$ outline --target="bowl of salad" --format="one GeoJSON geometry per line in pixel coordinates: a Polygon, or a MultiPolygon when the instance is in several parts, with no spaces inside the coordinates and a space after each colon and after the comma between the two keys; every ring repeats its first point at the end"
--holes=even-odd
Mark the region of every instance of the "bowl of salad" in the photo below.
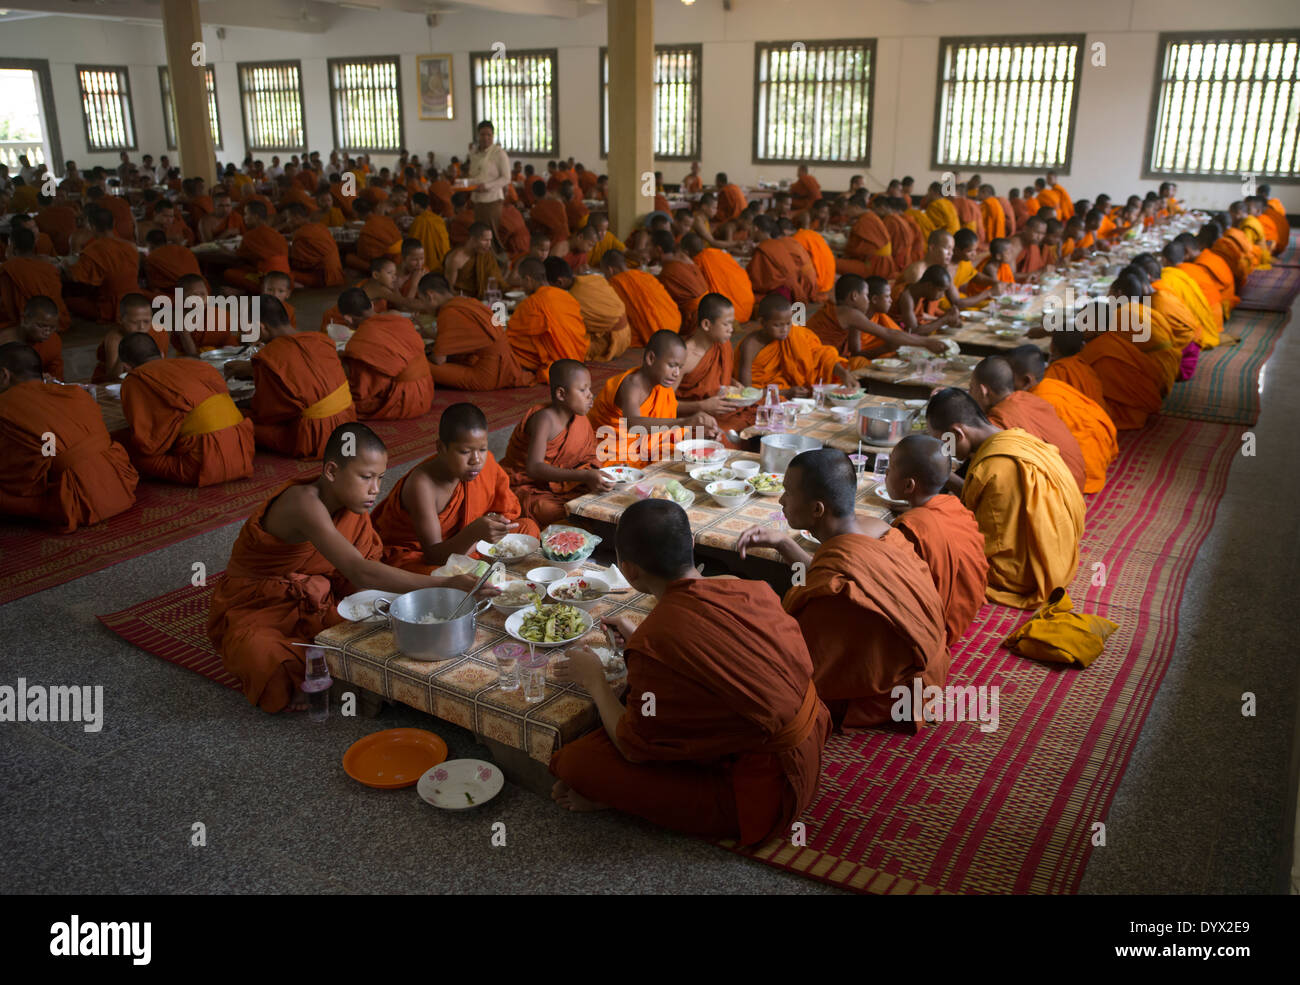
{"type": "Polygon", "coordinates": [[[566,571],[570,571],[582,565],[593,553],[601,538],[582,529],[570,526],[553,524],[542,533],[541,552],[546,561],[566,571]]]}
{"type": "Polygon", "coordinates": [[[504,627],[508,635],[522,642],[548,647],[564,645],[575,641],[590,631],[594,623],[593,617],[587,612],[568,604],[538,604],[516,611],[507,618],[504,627]]]}
{"type": "Polygon", "coordinates": [[[500,584],[501,594],[492,597],[490,601],[494,608],[504,612],[513,612],[540,601],[546,594],[547,588],[546,584],[527,580],[512,580],[500,584]]]}
{"type": "Polygon", "coordinates": [[[573,606],[586,611],[610,592],[610,586],[600,578],[584,574],[569,576],[550,584],[547,593],[549,598],[559,603],[573,606]]]}
{"type": "Polygon", "coordinates": [[[740,477],[732,468],[717,466],[701,466],[690,469],[689,474],[692,479],[704,485],[714,482],[733,480],[740,477]]]}
{"type": "Polygon", "coordinates": [[[695,501],[695,494],[689,490],[678,480],[673,479],[662,483],[642,484],[633,487],[633,492],[641,498],[663,499],[671,501],[686,509],[693,505],[695,501]]]}
{"type": "Polygon", "coordinates": [[[771,497],[783,495],[784,490],[783,480],[785,476],[780,473],[760,473],[747,480],[758,495],[771,497]]]}
{"type": "Polygon", "coordinates": [[[746,407],[757,403],[763,392],[760,388],[750,386],[746,387],[725,387],[719,396],[738,407],[746,407]]]}
{"type": "Polygon", "coordinates": [[[512,533],[504,536],[498,541],[494,543],[484,540],[478,541],[475,546],[477,553],[483,557],[509,562],[525,557],[537,550],[539,546],[538,539],[525,534],[512,533]]]}

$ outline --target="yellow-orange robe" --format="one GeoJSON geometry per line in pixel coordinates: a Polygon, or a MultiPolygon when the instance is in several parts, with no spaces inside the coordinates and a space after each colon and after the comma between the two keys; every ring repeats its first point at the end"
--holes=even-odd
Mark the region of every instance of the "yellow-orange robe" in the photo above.
{"type": "Polygon", "coordinates": [[[985,600],[988,576],[988,562],[984,552],[984,539],[974,516],[956,496],[939,494],[899,516],[892,525],[908,539],[929,570],[944,610],[946,641],[950,650],[963,637],[985,600]]]}
{"type": "Polygon", "coordinates": [[[699,302],[705,294],[710,293],[712,289],[702,270],[694,261],[665,261],[662,266],[659,278],[661,283],[678,306],[682,316],[682,330],[693,330],[696,323],[696,312],[699,302]]]}
{"type": "MultiPolygon", "coordinates": [[[[706,248],[693,258],[706,283],[706,291],[720,294],[732,301],[735,322],[739,324],[750,321],[755,301],[753,288],[745,269],[726,251],[715,248],[706,248]]],[[[694,304],[698,303],[699,295],[695,296],[694,304]]]]}
{"type": "Polygon", "coordinates": [[[809,387],[818,383],[832,382],[835,378],[834,369],[837,364],[847,364],[835,348],[822,344],[815,333],[803,326],[792,326],[787,339],[768,343],[755,355],[751,367],[751,385],[760,388],[774,382],[780,390],[795,387],[809,387]]]}
{"type": "MultiPolygon", "coordinates": [[[[506,471],[511,488],[519,500],[523,512],[542,529],[567,517],[566,502],[586,492],[586,487],[579,483],[541,482],[528,475],[528,423],[536,413],[551,405],[542,404],[531,407],[513,430],[501,466],[506,471]]],[[[587,415],[574,414],[561,432],[547,442],[544,461],[557,469],[574,470],[593,470],[597,467],[595,435],[587,415]]]]}
{"type": "Polygon", "coordinates": [[[1086,491],[1087,469],[1084,456],[1078,441],[1050,402],[1028,391],[1014,391],[988,410],[988,417],[993,423],[1005,429],[1018,428],[1056,448],[1081,492],[1086,491]]]}
{"type": "Polygon", "coordinates": [[[223,275],[224,281],[247,290],[255,291],[259,289],[262,277],[267,273],[273,271],[291,274],[288,242],[282,234],[265,224],[246,231],[235,255],[249,264],[228,268],[223,275]]]}
{"type": "Polygon", "coordinates": [[[548,368],[554,361],[567,358],[585,362],[589,341],[579,301],[564,289],[545,285],[523,300],[514,311],[507,324],[506,337],[520,367],[524,370],[536,374],[537,382],[548,382],[548,368]]]}
{"type": "Polygon", "coordinates": [[[446,224],[442,217],[429,210],[418,214],[406,232],[406,237],[418,239],[423,244],[426,265],[433,270],[441,269],[447,254],[450,250],[450,240],[446,224]]]}
{"type": "Polygon", "coordinates": [[[320,223],[307,223],[295,230],[287,255],[293,278],[308,287],[333,287],[343,284],[345,279],[340,254],[336,243],[327,226],[320,223]]]}
{"type": "Polygon", "coordinates": [[[1044,375],[1046,379],[1054,379],[1066,383],[1096,403],[1108,417],[1110,413],[1106,404],[1104,387],[1100,378],[1092,366],[1076,355],[1054,359],[1048,366],[1044,375]]]}
{"type": "Polygon", "coordinates": [[[252,357],[252,365],[255,388],[251,409],[257,445],[290,457],[321,459],[328,437],[338,425],[358,420],[348,380],[333,341],[322,333],[304,332],[273,339],[252,357]]]}
{"type": "Polygon", "coordinates": [[[357,416],[361,419],[395,420],[419,417],[427,413],[431,407],[435,388],[424,350],[424,341],[410,319],[399,313],[386,312],[371,316],[362,322],[346,344],[343,359],[357,416]]]}
{"type": "Polygon", "coordinates": [[[795,244],[788,238],[766,240],[758,244],[748,266],[747,271],[756,297],[760,298],[772,292],[784,290],[791,300],[806,303],[812,300],[816,285],[816,274],[806,253],[796,253],[790,247],[795,244]]]}
{"type": "Polygon", "coordinates": [[[1118,455],[1118,449],[1115,426],[1102,406],[1069,384],[1056,379],[1046,377],[1028,391],[1049,403],[1077,441],[1083,457],[1085,470],[1084,493],[1095,493],[1104,488],[1108,468],[1118,455]]]}
{"type": "Polygon", "coordinates": [[[797,229],[791,237],[802,246],[810,256],[816,277],[815,284],[815,294],[824,296],[833,290],[836,276],[836,262],[829,245],[821,234],[810,229],[797,229]]]}
{"type": "Polygon", "coordinates": [[[569,292],[578,300],[589,340],[586,361],[608,362],[625,352],[631,344],[631,332],[624,304],[619,294],[602,274],[577,275],[569,292]]]}
{"type": "Polygon", "coordinates": [[[899,270],[888,228],[876,213],[868,210],[860,216],[850,231],[844,256],[837,260],[837,270],[842,273],[850,273],[865,277],[876,276],[892,279],[899,270]]]}
{"type": "MultiPolygon", "coordinates": [[[[860,349],[859,353],[849,353],[848,348],[849,331],[840,325],[838,307],[834,304],[826,304],[810,319],[806,327],[815,333],[822,342],[836,349],[841,356],[849,360],[848,365],[852,370],[866,366],[871,359],[880,357],[893,350],[882,338],[866,333],[859,332],[860,349]]],[[[880,318],[889,319],[890,327],[898,328],[887,315],[881,314],[880,318]]]]}
{"type": "Polygon", "coordinates": [[[643,346],[656,331],[665,330],[679,332],[682,320],[680,310],[666,290],[654,276],[639,270],[626,270],[609,277],[609,284],[622,300],[631,332],[631,345],[643,346]]]}
{"type": "MultiPolygon", "coordinates": [[[[638,370],[637,366],[607,380],[594,401],[588,417],[598,441],[597,454],[600,466],[627,465],[641,469],[650,463],[670,460],[672,446],[683,437],[684,429],[665,424],[660,431],[643,425],[648,434],[629,434],[626,419],[616,400],[617,394],[628,377],[638,370]]],[[[678,399],[675,390],[656,384],[639,407],[636,416],[668,420],[676,419],[678,399]]]]}

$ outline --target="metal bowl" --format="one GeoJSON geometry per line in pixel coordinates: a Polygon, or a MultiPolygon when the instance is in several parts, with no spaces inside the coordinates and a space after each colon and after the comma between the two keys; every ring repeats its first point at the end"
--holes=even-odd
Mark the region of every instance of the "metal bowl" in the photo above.
{"type": "Polygon", "coordinates": [[[875,445],[894,445],[909,433],[916,411],[896,406],[862,406],[858,412],[858,423],[859,433],[863,440],[875,445]]]}
{"type": "Polygon", "coordinates": [[[481,601],[454,620],[438,623],[423,623],[416,621],[423,616],[449,617],[468,593],[450,588],[429,588],[406,593],[391,601],[380,599],[375,602],[375,612],[388,616],[390,628],[400,651],[409,658],[422,661],[440,661],[458,657],[472,645],[476,630],[476,616],[490,605],[489,599],[481,601]]]}
{"type": "Polygon", "coordinates": [[[800,453],[821,448],[823,444],[819,439],[797,434],[782,433],[763,436],[760,442],[760,467],[762,472],[785,473],[789,462],[800,453]]]}

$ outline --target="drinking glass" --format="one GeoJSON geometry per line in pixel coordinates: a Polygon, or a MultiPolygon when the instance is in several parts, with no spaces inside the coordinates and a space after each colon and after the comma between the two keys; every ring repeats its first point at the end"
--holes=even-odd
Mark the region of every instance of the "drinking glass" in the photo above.
{"type": "Polygon", "coordinates": [[[530,652],[520,656],[518,663],[524,698],[527,703],[539,703],[545,698],[545,677],[550,655],[548,651],[537,652],[530,647],[530,652]]]}
{"type": "Polygon", "coordinates": [[[516,643],[503,643],[493,648],[493,654],[497,664],[499,675],[498,687],[502,691],[511,691],[518,690],[520,686],[520,680],[518,664],[521,658],[527,656],[526,648],[516,643]]]}

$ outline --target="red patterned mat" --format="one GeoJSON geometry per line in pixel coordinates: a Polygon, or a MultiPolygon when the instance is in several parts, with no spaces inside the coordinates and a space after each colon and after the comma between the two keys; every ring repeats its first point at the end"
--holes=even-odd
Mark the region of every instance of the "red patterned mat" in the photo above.
{"type": "MultiPolygon", "coordinates": [[[[278,485],[292,478],[317,473],[321,465],[258,453],[253,477],[203,489],[180,487],[150,480],[140,482],[134,507],[119,516],[68,535],[52,534],[30,523],[0,519],[0,604],[64,583],[246,517],[278,485]]],[[[491,430],[511,425],[532,405],[547,399],[545,386],[474,393],[448,389],[438,391],[430,414],[416,420],[370,423],[388,445],[391,466],[431,453],[441,412],[453,403],[470,400],[483,409],[491,430]]],[[[597,386],[614,373],[631,367],[641,356],[638,348],[611,363],[592,365],[593,382],[597,386]]]]}
{"type": "Polygon", "coordinates": [[[1276,264],[1269,269],[1253,271],[1242,289],[1236,311],[1260,310],[1265,311],[1289,311],[1300,289],[1300,266],[1276,264]]]}
{"type": "MultiPolygon", "coordinates": [[[[947,723],[914,737],[882,733],[834,737],[827,748],[821,789],[802,820],[807,827],[806,848],[778,840],[744,854],[844,888],[869,892],[1071,892],[1077,889],[1089,856],[1093,823],[1103,822],[1174,649],[1179,601],[1195,554],[1210,531],[1242,430],[1224,425],[1158,417],[1146,431],[1123,434],[1121,453],[1104,491],[1091,499],[1079,576],[1070,592],[1077,605],[1121,624],[1102,655],[1086,672],[1058,669],[1022,658],[1000,647],[1001,640],[1031,614],[987,604],[955,654],[951,684],[999,686],[999,729],[985,733],[977,723],[947,723]]],[[[236,686],[203,634],[210,587],[181,589],[100,619],[109,629],[151,653],[229,686],[236,686]]]]}

